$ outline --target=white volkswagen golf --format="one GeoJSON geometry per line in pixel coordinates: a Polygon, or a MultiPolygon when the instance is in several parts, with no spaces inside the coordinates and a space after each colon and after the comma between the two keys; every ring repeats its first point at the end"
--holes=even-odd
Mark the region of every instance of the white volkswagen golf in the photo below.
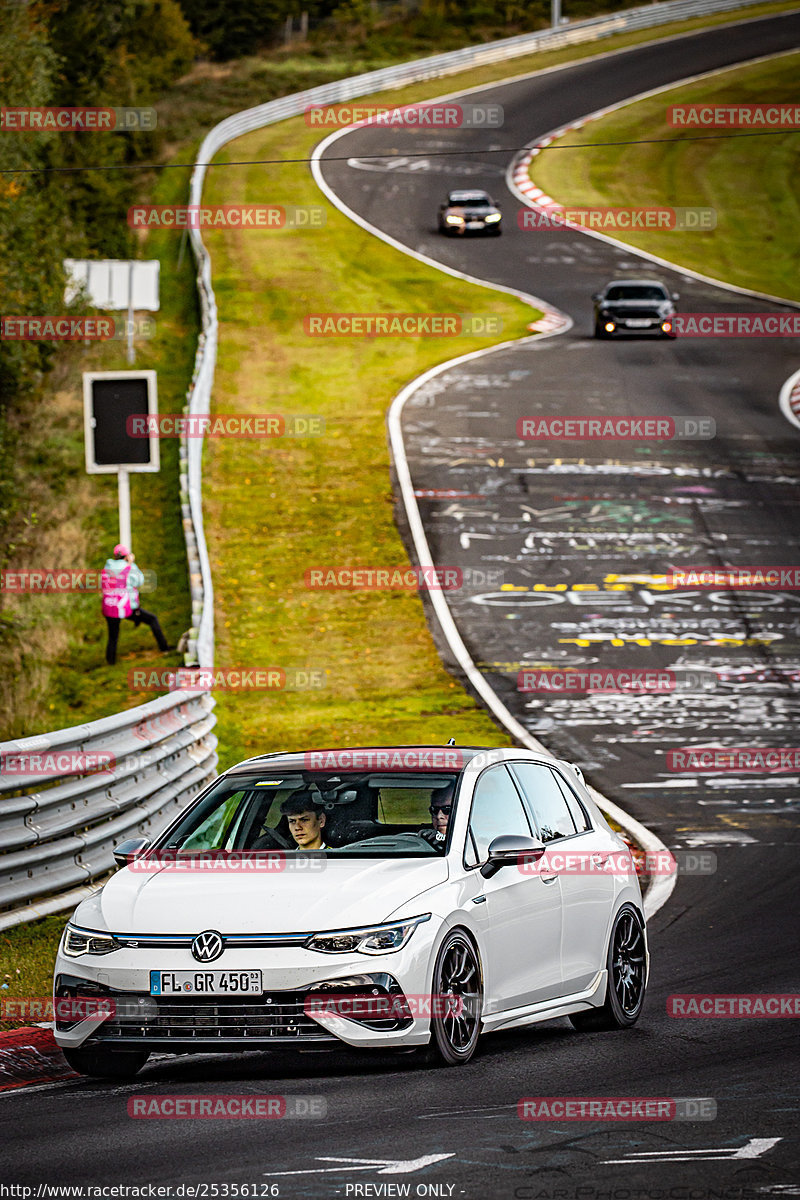
{"type": "Polygon", "coordinates": [[[574,767],[524,750],[414,746],[272,754],[247,760],[221,775],[155,840],[135,839],[116,848],[121,870],[77,909],[65,930],[54,969],[55,1037],[72,1067],[87,1075],[120,1078],[136,1074],[152,1052],[188,1053],[296,1047],[412,1050],[450,1066],[470,1060],[481,1034],[567,1016],[578,1030],[624,1028],[639,1019],[649,965],[641,891],[628,848],[606,822],[574,767]]]}

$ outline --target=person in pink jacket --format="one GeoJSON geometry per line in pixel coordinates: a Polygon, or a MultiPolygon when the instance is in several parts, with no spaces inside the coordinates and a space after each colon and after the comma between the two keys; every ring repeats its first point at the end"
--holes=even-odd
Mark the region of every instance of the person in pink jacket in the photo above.
{"type": "Polygon", "coordinates": [[[124,545],[116,544],[113,556],[106,561],[101,577],[102,611],[107,623],[108,637],[105,660],[111,665],[115,664],[120,624],[121,620],[132,620],[137,628],[142,622],[151,628],[158,646],[162,652],[170,649],[156,616],[142,609],[139,600],[139,589],[144,581],[143,573],[135,563],[135,555],[124,545]]]}

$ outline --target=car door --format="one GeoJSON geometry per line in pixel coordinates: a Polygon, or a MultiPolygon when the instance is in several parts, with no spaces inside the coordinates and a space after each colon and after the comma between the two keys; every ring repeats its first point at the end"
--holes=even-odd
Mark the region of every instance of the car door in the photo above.
{"type": "MultiPolygon", "coordinates": [[[[490,1011],[497,1012],[558,996],[561,990],[561,901],[558,877],[545,878],[508,864],[483,881],[476,898],[479,905],[484,906],[486,996],[490,1011]]],[[[496,764],[483,771],[477,781],[472,803],[465,855],[465,867],[476,869],[487,861],[489,844],[497,837],[504,834],[535,836],[515,782],[504,764],[496,764]]]]}
{"type": "Polygon", "coordinates": [[[511,768],[522,788],[536,827],[536,835],[547,845],[549,855],[563,854],[563,859],[558,863],[562,905],[561,961],[565,993],[570,994],[587,989],[598,970],[605,968],[605,944],[615,896],[614,874],[603,869],[611,851],[606,831],[595,829],[579,798],[559,771],[546,765],[529,762],[514,762],[511,768]]]}

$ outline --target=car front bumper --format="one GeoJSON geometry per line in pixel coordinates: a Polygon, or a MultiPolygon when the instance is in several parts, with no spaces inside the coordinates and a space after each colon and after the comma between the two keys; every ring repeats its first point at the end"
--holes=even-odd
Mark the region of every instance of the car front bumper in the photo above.
{"type": "Polygon", "coordinates": [[[672,325],[673,319],[672,315],[644,318],[629,318],[622,315],[606,314],[596,316],[596,322],[604,326],[609,322],[614,324],[614,333],[628,333],[635,334],[656,333],[660,335],[666,332],[663,328],[664,323],[672,325]]]}
{"type": "Polygon", "coordinates": [[[285,1048],[290,1045],[323,1049],[342,1044],[356,1048],[411,1047],[426,1044],[430,1038],[430,977],[439,926],[434,920],[419,925],[403,949],[387,955],[323,954],[297,947],[228,949],[212,964],[198,964],[187,950],[124,947],[108,955],[71,958],[59,951],[55,968],[55,998],[66,995],[91,1001],[90,1007],[101,1008],[96,1001],[110,1001],[107,1012],[56,1020],[55,1040],[63,1049],[101,1043],[110,1047],[167,1052],[285,1048]],[[150,996],[150,970],[199,971],[211,968],[224,971],[262,970],[263,993],[259,996],[202,995],[150,996]],[[318,1000],[326,994],[352,991],[337,982],[369,975],[373,984],[359,984],[359,993],[391,997],[391,1012],[400,1012],[404,1000],[411,1016],[357,1019],[322,1010],[318,1000]]]}

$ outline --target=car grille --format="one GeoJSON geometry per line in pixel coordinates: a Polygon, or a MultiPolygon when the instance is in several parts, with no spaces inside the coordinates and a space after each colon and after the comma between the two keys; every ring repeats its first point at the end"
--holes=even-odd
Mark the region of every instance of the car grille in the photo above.
{"type": "Polygon", "coordinates": [[[110,992],[116,1006],[114,1017],[98,1028],[97,1038],[104,1042],[191,1043],[200,1045],[287,1042],[338,1042],[335,1038],[304,1013],[304,993],[269,993],[243,1001],[241,997],[156,997],[128,993],[110,992]]]}

